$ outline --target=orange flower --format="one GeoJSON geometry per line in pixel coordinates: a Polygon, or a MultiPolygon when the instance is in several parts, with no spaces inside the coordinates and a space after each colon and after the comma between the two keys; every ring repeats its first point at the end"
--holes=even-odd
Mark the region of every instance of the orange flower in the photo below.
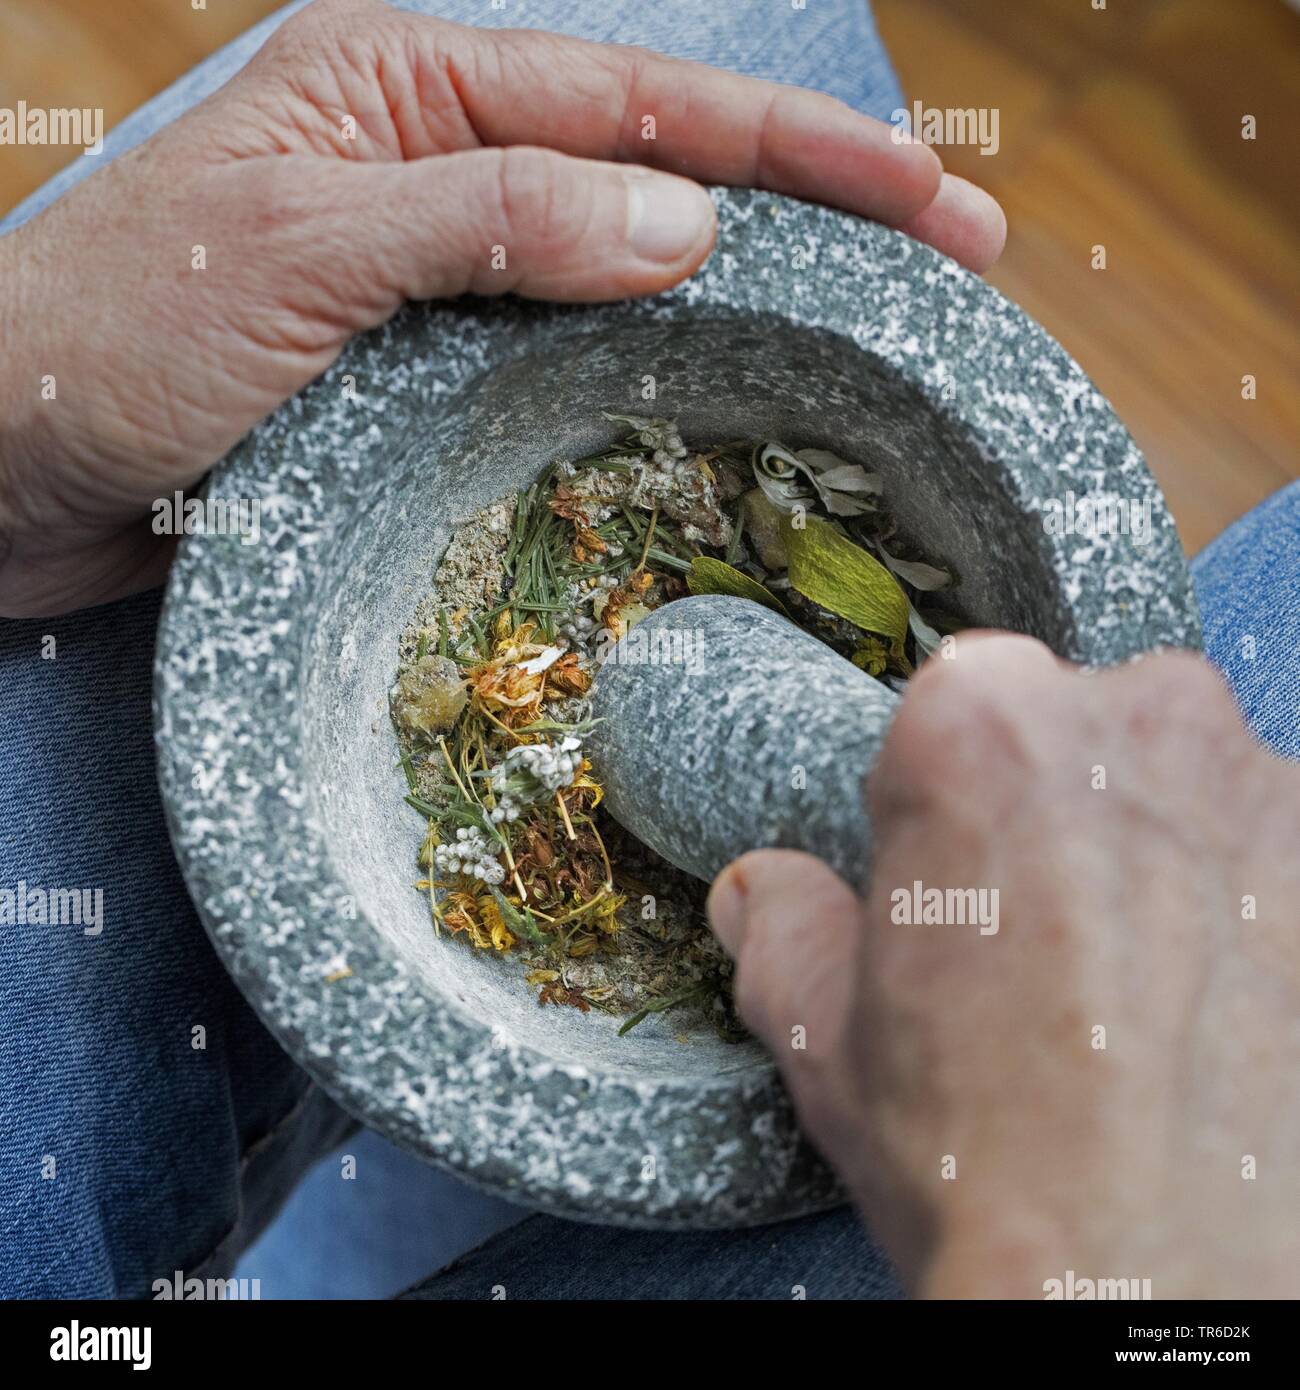
{"type": "Polygon", "coordinates": [[[583,1013],[590,1012],[590,1006],[579,989],[564,986],[558,981],[545,983],[540,991],[538,1001],[541,1006],[550,1003],[558,1006],[566,1005],[578,1008],[583,1013]]]}
{"type": "Polygon", "coordinates": [[[587,509],[591,502],[590,498],[579,496],[566,483],[560,483],[556,487],[548,504],[552,512],[565,519],[584,526],[590,524],[587,509]]]}
{"type": "Polygon", "coordinates": [[[593,530],[580,522],[575,521],[576,539],[572,549],[573,559],[579,564],[588,564],[595,560],[597,555],[605,553],[608,549],[607,543],[593,530]]]}
{"type": "Polygon", "coordinates": [[[649,571],[641,570],[634,573],[621,585],[610,592],[600,615],[603,626],[619,638],[626,634],[628,627],[646,616],[650,610],[642,600],[653,583],[653,576],[649,571]]]}
{"type": "Polygon", "coordinates": [[[516,944],[516,939],[505,924],[500,905],[489,893],[476,898],[470,891],[458,890],[446,893],[442,906],[444,923],[453,934],[464,932],[478,950],[510,951],[516,944]]]}
{"type": "Polygon", "coordinates": [[[560,658],[546,673],[549,684],[559,693],[566,695],[579,696],[583,695],[590,689],[592,682],[591,674],[579,667],[577,653],[569,652],[560,658]]]}
{"type": "Polygon", "coordinates": [[[525,622],[512,632],[504,633],[498,625],[494,654],[490,659],[470,669],[466,676],[473,694],[480,705],[509,726],[528,722],[540,716],[546,672],[524,670],[524,664],[545,651],[547,646],[534,640],[537,630],[533,622],[525,622]]]}

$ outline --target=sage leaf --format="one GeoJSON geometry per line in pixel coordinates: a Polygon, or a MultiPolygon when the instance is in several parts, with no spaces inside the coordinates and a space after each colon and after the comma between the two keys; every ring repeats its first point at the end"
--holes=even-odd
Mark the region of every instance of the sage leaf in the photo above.
{"type": "Polygon", "coordinates": [[[869,474],[860,465],[850,464],[829,451],[817,449],[803,449],[795,455],[798,464],[812,483],[820,500],[829,514],[837,516],[860,516],[876,510],[875,496],[883,489],[878,474],[869,474]]]}
{"type": "Polygon", "coordinates": [[[796,481],[773,478],[755,469],[756,479],[764,494],[773,505],[786,512],[792,512],[797,505],[805,505],[813,501],[813,494],[801,488],[796,481]]]}
{"type": "Polygon", "coordinates": [[[925,621],[915,607],[909,601],[909,624],[919,650],[925,658],[931,655],[941,646],[942,637],[934,628],[925,621]]]}
{"type": "Polygon", "coordinates": [[[759,451],[752,465],[756,481],[770,501],[785,512],[793,511],[796,506],[813,500],[813,493],[803,484],[810,470],[778,442],[768,441],[759,451]]]}
{"type": "Polygon", "coordinates": [[[878,475],[868,473],[859,465],[849,464],[829,451],[809,448],[793,453],[776,441],[767,441],[753,464],[756,480],[774,504],[788,511],[812,498],[804,483],[809,483],[828,514],[840,516],[861,515],[875,510],[874,496],[882,490],[878,475]]]}
{"type": "Polygon", "coordinates": [[[816,481],[819,486],[842,492],[868,494],[874,495],[880,493],[881,487],[878,475],[868,474],[860,465],[841,465],[818,474],[816,481]]]}
{"type": "Polygon", "coordinates": [[[889,569],[917,589],[926,592],[938,590],[948,587],[952,581],[952,575],[939,568],[920,562],[903,560],[891,555],[878,540],[876,545],[885,564],[889,569]]]}

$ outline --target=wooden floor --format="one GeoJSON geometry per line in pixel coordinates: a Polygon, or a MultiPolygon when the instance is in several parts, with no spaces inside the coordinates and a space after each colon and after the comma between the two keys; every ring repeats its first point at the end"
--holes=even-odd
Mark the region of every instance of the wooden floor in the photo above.
{"type": "Polygon", "coordinates": [[[1300,472],[1300,16],[1278,0],[1112,0],[1099,12],[1085,0],[877,0],[876,13],[908,97],[930,107],[999,107],[1001,150],[991,158],[966,145],[941,151],[948,167],[987,186],[1002,201],[1010,220],[1007,252],[988,278],[1046,326],[1078,360],[1128,424],[1166,492],[1185,544],[1194,552],[1231,520],[1300,472]],[[1257,139],[1241,139],[1244,114],[1257,117],[1257,139]],[[1106,247],[1107,269],[1091,269],[1092,246],[1106,247]],[[1256,377],[1257,399],[1242,400],[1242,376],[1256,377]]]}
{"type": "MultiPolygon", "coordinates": [[[[992,158],[960,145],[942,150],[947,166],[990,187],[1007,208],[1011,229],[1006,256],[989,278],[1065,344],[1117,408],[1148,456],[1191,551],[1263,497],[1300,474],[1300,218],[1300,16],[1279,0],[1111,0],[1099,11],[1088,0],[876,0],[876,14],[909,97],[932,107],[997,107],[1001,148],[992,158]],[[1091,269],[1092,246],[1106,246],[1107,269],[1091,269]],[[1242,116],[1256,117],[1257,139],[1241,139],[1242,116]],[[1257,400],[1241,398],[1246,374],[1257,380],[1257,400]]],[[[274,0],[213,0],[196,12],[187,0],[0,0],[0,106],[103,106],[107,127],[275,6],[274,0]]],[[[0,151],[0,211],[12,207],[67,160],[67,150],[4,146],[0,151]]]]}

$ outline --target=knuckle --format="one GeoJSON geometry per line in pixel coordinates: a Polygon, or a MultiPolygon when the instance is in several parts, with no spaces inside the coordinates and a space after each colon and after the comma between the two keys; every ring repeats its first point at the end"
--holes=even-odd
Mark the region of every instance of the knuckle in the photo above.
{"type": "Polygon", "coordinates": [[[896,795],[927,802],[950,785],[955,775],[976,777],[991,764],[1023,766],[1035,760],[1024,730],[1026,708],[1010,681],[1004,686],[989,680],[982,672],[965,672],[957,661],[943,676],[924,680],[924,670],[909,689],[888,734],[871,785],[873,796],[888,802],[896,795]]]}
{"type": "MultiPolygon", "coordinates": [[[[1239,725],[1236,706],[1222,677],[1203,659],[1189,652],[1162,652],[1139,663],[1124,674],[1129,708],[1127,725],[1130,732],[1145,739],[1182,738],[1190,731],[1220,735],[1239,725]]],[[[1217,745],[1210,739],[1207,748],[1212,749],[1217,745]]]]}
{"type": "Polygon", "coordinates": [[[526,147],[510,147],[501,151],[497,166],[497,196],[503,225],[509,231],[527,235],[530,242],[546,245],[571,240],[580,229],[584,203],[569,186],[564,158],[554,152],[526,147]]]}
{"type": "Polygon", "coordinates": [[[937,678],[924,669],[910,684],[889,728],[869,784],[874,794],[882,797],[906,783],[917,786],[927,783],[936,773],[937,752],[936,733],[951,725],[957,706],[957,678],[947,671],[937,678]]]}

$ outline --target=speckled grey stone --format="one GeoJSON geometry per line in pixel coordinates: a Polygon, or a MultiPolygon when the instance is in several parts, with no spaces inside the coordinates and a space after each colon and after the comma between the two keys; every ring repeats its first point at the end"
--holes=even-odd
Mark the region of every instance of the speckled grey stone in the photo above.
{"type": "Polygon", "coordinates": [[[592,712],[599,721],[586,746],[612,815],[668,861],[706,881],[746,850],[771,847],[802,849],[819,855],[851,883],[865,890],[870,866],[870,830],[862,809],[862,788],[901,696],[777,613],[738,597],[688,597],[654,612],[613,648],[593,687],[592,712]]]}
{"type": "Polygon", "coordinates": [[[1198,628],[1179,542],[1135,445],[1076,364],[1014,306],[951,262],[898,234],[832,211],[761,193],[719,191],[720,242],[700,275],[654,301],[576,308],[470,300],[412,308],[351,344],[333,368],[251,434],[213,474],[211,495],[261,503],[261,542],[216,535],[186,537],[171,576],[160,632],[155,703],[161,789],[180,866],[221,958],[276,1037],[343,1106],[399,1143],[491,1190],[573,1217],[634,1224],[727,1226],[791,1216],[837,1200],[836,1185],[799,1134],[774,1069],[755,1043],[675,1042],[671,1022],[654,1018],[620,1041],[613,1018],[538,1007],[512,964],[433,937],[426,906],[412,887],[420,822],[407,807],[386,707],[399,634],[426,588],[452,527],[558,455],[572,457],[614,437],[599,409],[645,413],[651,376],[657,413],[677,416],[688,439],[774,434],[792,446],[817,444],[880,469],[905,533],[959,566],[963,583],[954,601],[969,618],[1036,633],[1065,655],[1117,659],[1159,643],[1195,645],[1198,628]],[[1152,543],[1046,535],[1039,508],[1069,490],[1154,498],[1152,543]]]}

